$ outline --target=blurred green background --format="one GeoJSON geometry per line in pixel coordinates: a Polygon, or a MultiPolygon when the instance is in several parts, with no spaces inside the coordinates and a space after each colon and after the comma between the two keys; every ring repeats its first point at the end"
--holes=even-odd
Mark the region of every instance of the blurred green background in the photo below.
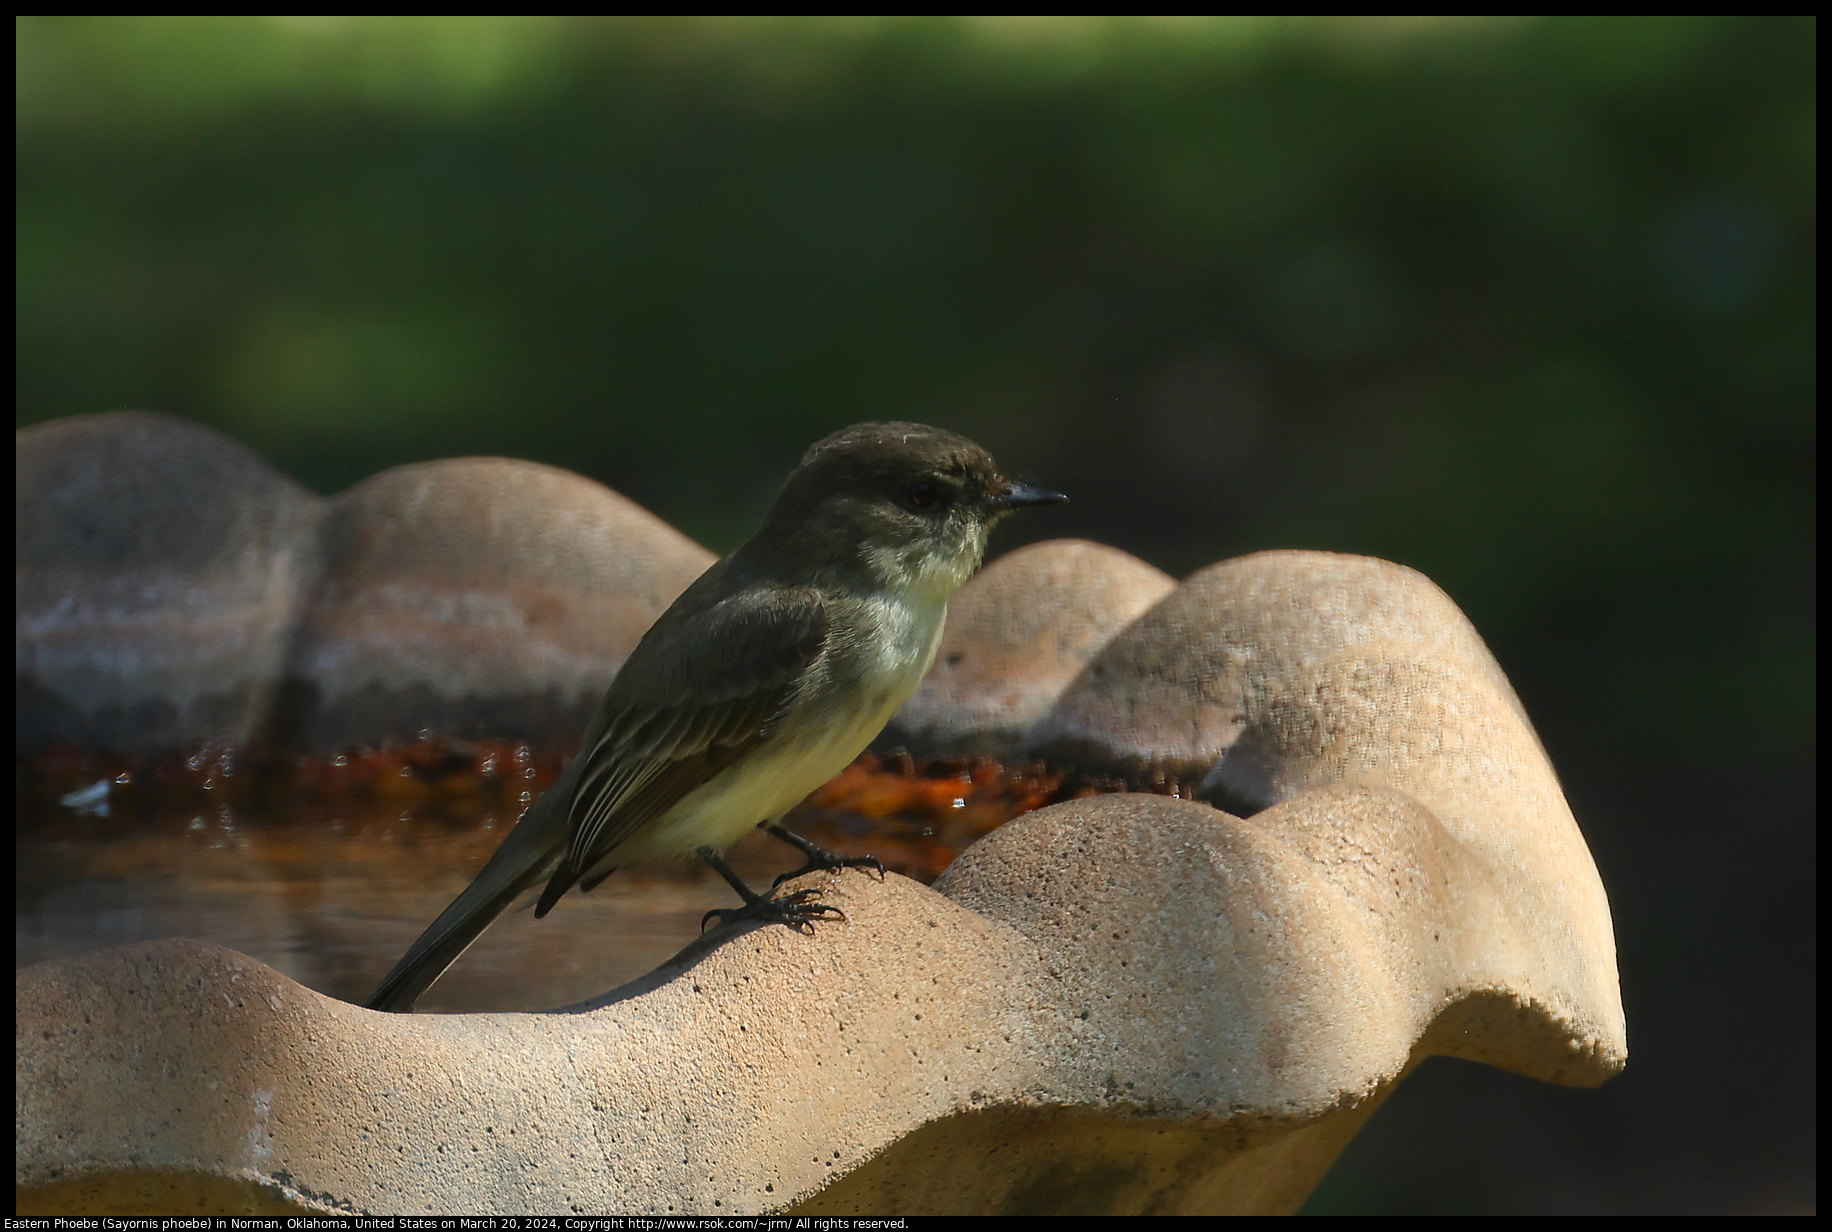
{"type": "Polygon", "coordinates": [[[532,457],[602,479],[720,551],[742,540],[804,445],[862,418],[919,418],[973,435],[1022,476],[1071,492],[1069,509],[1019,521],[1008,535],[1084,535],[1126,548],[1175,573],[1262,547],[1366,552],[1416,566],[1446,588],[1488,638],[1540,726],[1613,896],[1632,1053],[1627,1073],[1599,1092],[1565,1091],[1449,1060],[1429,1063],[1372,1121],[1310,1203],[1313,1211],[1803,1211],[1815,1208],[1815,30],[1807,18],[1548,20],[823,20],[28,18],[17,21],[17,424],[118,407],[160,409],[221,427],[323,493],[400,462],[470,453],[532,457]]]}

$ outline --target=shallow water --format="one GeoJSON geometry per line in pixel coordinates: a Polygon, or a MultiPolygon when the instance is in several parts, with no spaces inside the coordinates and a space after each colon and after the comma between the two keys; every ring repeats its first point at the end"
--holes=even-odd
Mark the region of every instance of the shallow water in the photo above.
{"type": "MultiPolygon", "coordinates": [[[[418,935],[479,871],[524,807],[458,773],[423,781],[398,751],[370,758],[375,767],[347,758],[297,771],[291,788],[224,794],[229,780],[195,757],[166,775],[60,770],[66,781],[46,791],[43,772],[20,797],[16,844],[16,967],[145,940],[188,936],[236,949],[327,995],[360,1004],[418,935]]],[[[725,881],[691,860],[659,868],[620,870],[588,894],[572,891],[539,921],[526,908],[506,912],[418,1003],[427,1012],[521,1011],[555,1008],[591,999],[652,970],[695,939],[706,911],[740,904],[725,881]]],[[[841,855],[877,855],[892,870],[929,883],[961,850],[997,826],[1058,796],[1063,780],[1032,767],[936,763],[919,772],[906,760],[881,762],[866,754],[784,820],[791,829],[841,855]]],[[[759,892],[804,861],[798,850],[755,831],[728,852],[730,866],[759,892]]],[[[559,763],[523,769],[526,752],[502,759],[531,798],[551,782],[559,763]]],[[[417,748],[405,755],[441,767],[438,750],[417,748]]]]}
{"type": "MultiPolygon", "coordinates": [[[[360,1003],[407,947],[483,865],[509,826],[496,812],[418,817],[381,806],[328,806],[319,803],[254,815],[228,808],[168,810],[103,818],[52,807],[21,818],[17,833],[16,966],[144,940],[187,936],[234,948],[327,995],[360,1003]]],[[[523,909],[506,913],[418,1003],[431,1012],[536,1010],[584,1001],[650,971],[694,939],[705,911],[740,903],[730,886],[695,864],[673,868],[619,871],[589,894],[569,893],[544,920],[523,909]]],[[[731,866],[759,890],[801,863],[801,854],[779,841],[758,833],[746,837],[730,853],[731,866]]]]}

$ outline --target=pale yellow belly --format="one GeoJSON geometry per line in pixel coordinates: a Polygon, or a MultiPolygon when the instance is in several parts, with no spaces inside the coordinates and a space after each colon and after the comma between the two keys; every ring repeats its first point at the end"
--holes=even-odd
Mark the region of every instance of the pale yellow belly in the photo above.
{"type": "Polygon", "coordinates": [[[702,846],[723,851],[752,828],[779,818],[856,759],[905,701],[926,672],[940,639],[943,611],[926,618],[910,622],[902,637],[886,644],[878,670],[870,673],[882,682],[857,708],[832,717],[824,724],[807,717],[792,716],[776,736],[696,790],[599,861],[598,869],[692,853],[702,846]]]}
{"type": "Polygon", "coordinates": [[[882,717],[874,724],[843,724],[825,741],[799,741],[760,748],[681,800],[675,807],[607,856],[611,865],[690,853],[703,846],[722,851],[760,823],[777,820],[852,761],[884,725],[882,717]]]}

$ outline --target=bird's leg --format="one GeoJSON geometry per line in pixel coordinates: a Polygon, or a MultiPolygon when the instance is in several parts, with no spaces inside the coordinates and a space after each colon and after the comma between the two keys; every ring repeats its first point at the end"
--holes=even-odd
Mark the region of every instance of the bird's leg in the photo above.
{"type": "Polygon", "coordinates": [[[886,870],[881,860],[874,856],[848,858],[834,854],[807,839],[801,837],[772,822],[763,827],[769,833],[787,842],[801,851],[808,857],[808,862],[796,870],[777,876],[772,887],[814,871],[848,868],[874,868],[882,881],[886,870]]]}
{"type": "Polygon", "coordinates": [[[717,916],[724,925],[748,918],[784,924],[812,936],[814,921],[828,919],[846,920],[846,916],[839,908],[814,901],[815,889],[802,889],[780,899],[765,898],[752,891],[710,847],[700,847],[696,852],[703,861],[726,880],[745,902],[745,907],[734,909],[715,909],[706,913],[702,920],[702,931],[708,921],[717,916]]]}

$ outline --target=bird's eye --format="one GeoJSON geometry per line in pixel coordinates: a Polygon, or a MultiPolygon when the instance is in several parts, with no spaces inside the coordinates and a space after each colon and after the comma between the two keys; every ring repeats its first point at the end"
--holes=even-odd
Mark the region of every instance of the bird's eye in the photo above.
{"type": "Polygon", "coordinates": [[[928,510],[943,502],[946,493],[935,484],[923,480],[910,484],[904,494],[906,502],[913,508],[919,510],[928,510]]]}

